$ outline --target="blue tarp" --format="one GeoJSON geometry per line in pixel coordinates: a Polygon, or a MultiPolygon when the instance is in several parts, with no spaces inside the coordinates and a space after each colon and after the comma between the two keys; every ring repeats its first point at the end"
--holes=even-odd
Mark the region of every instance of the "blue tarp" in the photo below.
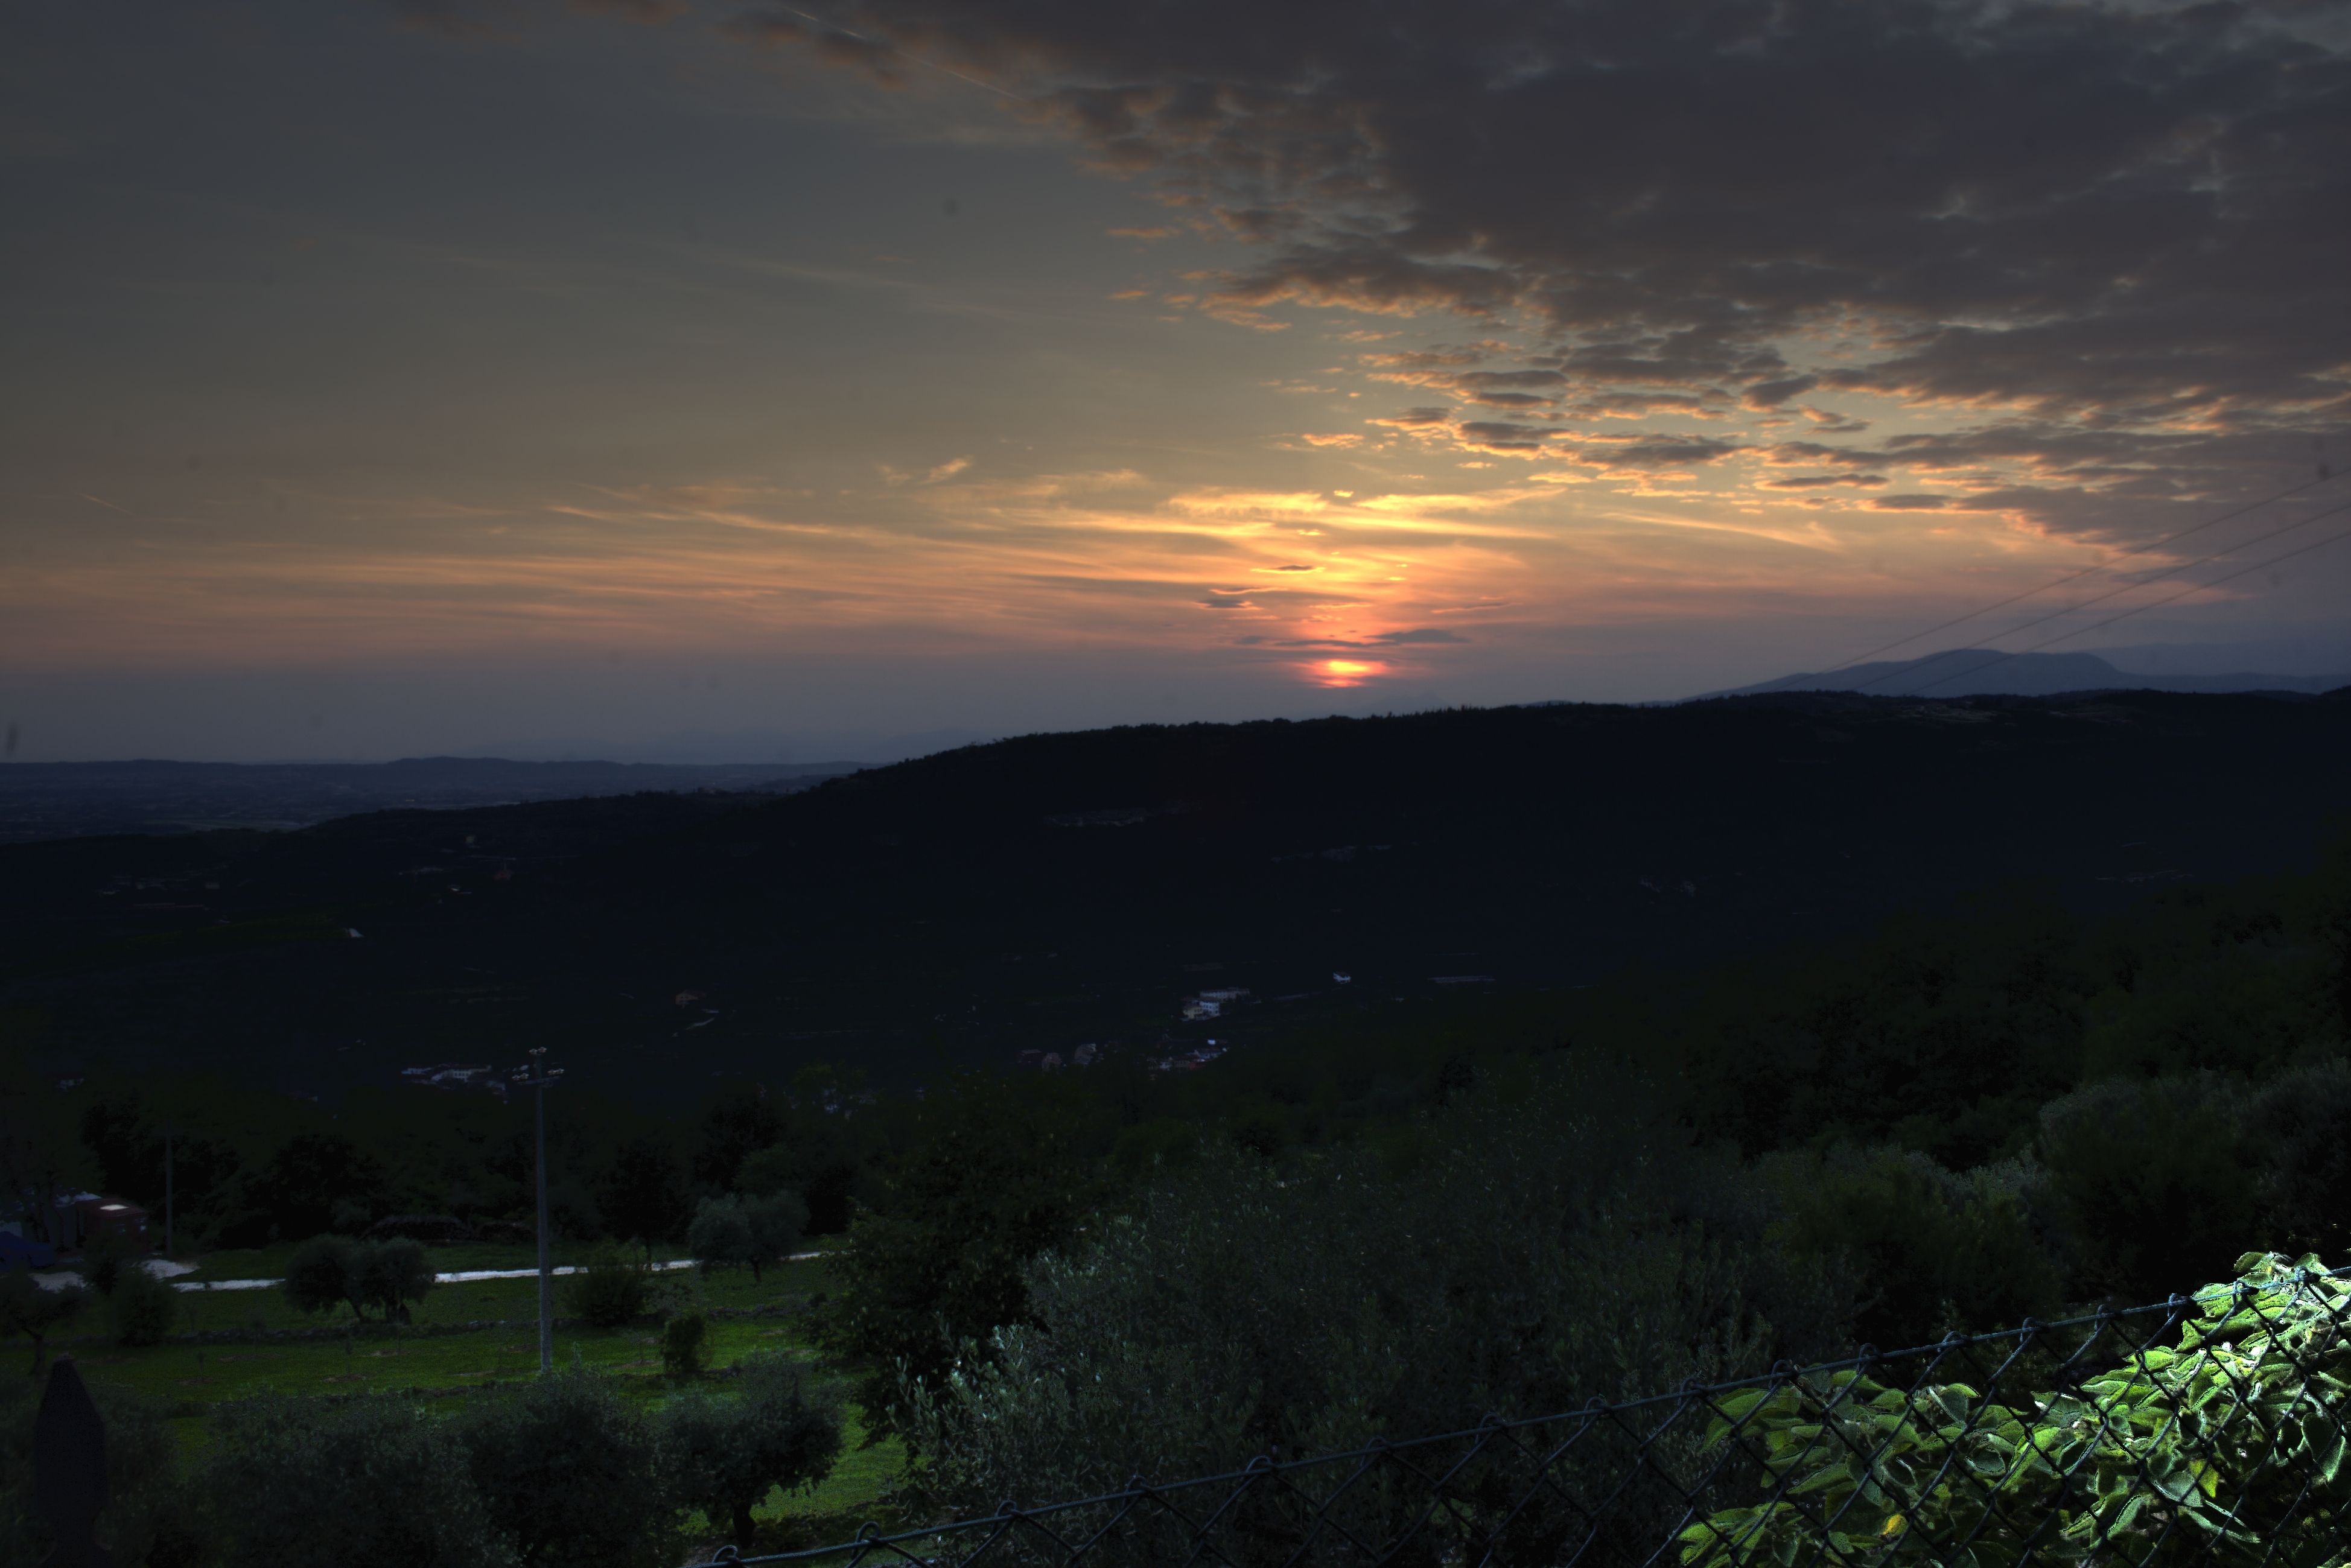
{"type": "Polygon", "coordinates": [[[29,1240],[13,1233],[0,1231],[0,1269],[52,1267],[56,1260],[55,1249],[47,1243],[29,1240]]]}

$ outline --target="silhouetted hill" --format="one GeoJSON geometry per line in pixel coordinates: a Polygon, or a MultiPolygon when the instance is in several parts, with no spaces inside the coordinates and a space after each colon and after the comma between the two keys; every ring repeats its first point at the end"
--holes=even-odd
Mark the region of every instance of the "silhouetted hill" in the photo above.
{"type": "Polygon", "coordinates": [[[61,1060],[232,1064],[317,1090],[382,1077],[402,1061],[510,1059],[527,1045],[549,1044],[587,1077],[633,1094],[682,1098],[719,1072],[780,1074],[812,1058],[862,1064],[900,1081],[938,1060],[1005,1061],[1015,1049],[1172,1035],[1246,1040],[1286,1022],[1400,997],[1581,984],[1629,963],[1667,964],[1851,928],[2010,878],[2042,879],[2080,906],[2116,905],[2158,884],[2306,864],[2351,768],[2351,702],[2137,693],[2081,702],[2008,698],[1943,704],[1800,693],[1640,709],[1573,705],[1294,723],[1137,727],[1009,739],[839,778],[783,799],[667,796],[351,817],[302,831],[76,841],[0,848],[8,967],[0,1005],[37,1009],[45,1048],[61,1060]],[[1214,1022],[1179,1023],[1177,1001],[1204,987],[1248,987],[1252,1001],[1214,1022]]]}
{"type": "Polygon", "coordinates": [[[1914,660],[1864,664],[1826,674],[1800,674],[1708,696],[1725,696],[1801,691],[1842,691],[1885,696],[1920,696],[1944,701],[1970,695],[2003,695],[2052,696],[2100,691],[2137,690],[2215,694],[2249,693],[2314,695],[2351,685],[2351,674],[2297,676],[2249,672],[2214,674],[2142,674],[2120,670],[2100,656],[2085,653],[2007,654],[1988,648],[1951,649],[1914,660]]]}
{"type": "Polygon", "coordinates": [[[70,763],[16,763],[0,767],[0,843],[125,832],[175,832],[241,827],[279,831],[360,812],[404,807],[442,810],[659,790],[789,791],[862,766],[853,762],[699,766],[598,762],[517,762],[495,758],[431,758],[381,763],[210,764],[162,760],[70,763]]]}

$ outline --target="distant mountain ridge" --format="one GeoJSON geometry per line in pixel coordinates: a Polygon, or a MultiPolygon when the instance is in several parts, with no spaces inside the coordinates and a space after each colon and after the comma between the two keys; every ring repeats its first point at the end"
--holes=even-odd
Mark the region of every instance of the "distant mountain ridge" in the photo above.
{"type": "Polygon", "coordinates": [[[2085,653],[2008,654],[1993,649],[1959,647],[1914,660],[1870,663],[1823,674],[1802,673],[1751,685],[1703,694],[1698,699],[1797,691],[1854,691],[1874,695],[1945,698],[1995,695],[2044,696],[2076,692],[2126,689],[2210,694],[2274,693],[2314,696],[2351,685],[2351,674],[2289,675],[2251,672],[2211,674],[2148,674],[2122,671],[2097,654],[2085,653]]]}
{"type": "Polygon", "coordinates": [[[788,793],[859,769],[860,762],[752,763],[722,766],[578,761],[527,762],[496,758],[434,757],[376,763],[214,763],[144,759],[97,762],[19,762],[0,766],[0,844],[112,833],[168,833],[235,827],[283,831],[359,813],[403,809],[446,810],[654,792],[700,791],[747,796],[788,793]]]}

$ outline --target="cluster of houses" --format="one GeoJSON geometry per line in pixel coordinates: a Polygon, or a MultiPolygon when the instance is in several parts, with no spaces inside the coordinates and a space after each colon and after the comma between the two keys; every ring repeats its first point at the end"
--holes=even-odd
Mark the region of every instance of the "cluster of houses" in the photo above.
{"type": "Polygon", "coordinates": [[[1066,1059],[1059,1052],[1038,1050],[1024,1050],[1016,1053],[1016,1065],[1024,1068],[1032,1068],[1046,1071],[1059,1071],[1065,1066],[1085,1067],[1093,1064],[1100,1055],[1097,1045],[1089,1043],[1075,1047],[1066,1059]]]}
{"type": "MultiPolygon", "coordinates": [[[[1143,1059],[1145,1071],[1153,1075],[1196,1071],[1220,1058],[1228,1050],[1211,1040],[1197,1047],[1166,1055],[1147,1056],[1143,1059]]],[[[1078,1045],[1066,1058],[1060,1052],[1034,1049],[1019,1051],[1015,1056],[1016,1067],[1050,1072],[1068,1067],[1086,1067],[1100,1060],[1100,1048],[1092,1044],[1078,1045]]],[[[1162,1040],[1163,1048],[1176,1042],[1162,1040]]]]}
{"type": "MultiPolygon", "coordinates": [[[[1021,1050],[1015,1053],[1015,1067],[1050,1072],[1068,1067],[1089,1067],[1102,1058],[1102,1049],[1093,1043],[1079,1045],[1067,1054],[1040,1049],[1021,1050]]],[[[1186,1020],[1213,1019],[1253,996],[1249,988],[1232,987],[1204,990],[1182,999],[1179,1011],[1186,1020]]],[[[1197,1047],[1143,1058],[1145,1070],[1154,1075],[1196,1071],[1227,1053],[1213,1039],[1197,1047]]],[[[1162,1040],[1161,1049],[1178,1045],[1174,1040],[1162,1040]]],[[[1348,976],[1333,975],[1339,984],[1348,984],[1348,976]]]]}
{"type": "Polygon", "coordinates": [[[486,1092],[504,1101],[508,1091],[506,1080],[492,1064],[444,1062],[426,1066],[413,1066],[402,1069],[402,1082],[417,1087],[444,1092],[473,1091],[486,1092]]]}
{"type": "Polygon", "coordinates": [[[1219,1016],[1225,1009],[1247,999],[1252,993],[1246,988],[1229,988],[1202,991],[1195,996],[1184,999],[1180,1008],[1181,1016],[1186,1019],[1214,1019],[1219,1016]]]}
{"type": "Polygon", "coordinates": [[[1226,1049],[1211,1040],[1186,1052],[1145,1060],[1146,1071],[1155,1076],[1174,1072],[1195,1071],[1217,1060],[1226,1053],[1226,1049]]]}

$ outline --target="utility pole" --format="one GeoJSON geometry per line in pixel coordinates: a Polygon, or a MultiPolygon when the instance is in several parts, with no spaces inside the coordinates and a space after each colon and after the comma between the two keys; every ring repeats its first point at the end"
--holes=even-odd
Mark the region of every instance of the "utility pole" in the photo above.
{"type": "Polygon", "coordinates": [[[552,1372],[552,1269],[547,1177],[545,1091],[561,1078],[564,1070],[544,1066],[545,1047],[530,1050],[531,1064],[516,1071],[512,1081],[518,1086],[534,1090],[536,1102],[537,1231],[538,1256],[538,1307],[541,1374],[552,1372]]]}
{"type": "Polygon", "coordinates": [[[167,1121],[164,1130],[165,1176],[166,1180],[163,1254],[167,1260],[172,1257],[173,1184],[172,1128],[167,1121]]]}

